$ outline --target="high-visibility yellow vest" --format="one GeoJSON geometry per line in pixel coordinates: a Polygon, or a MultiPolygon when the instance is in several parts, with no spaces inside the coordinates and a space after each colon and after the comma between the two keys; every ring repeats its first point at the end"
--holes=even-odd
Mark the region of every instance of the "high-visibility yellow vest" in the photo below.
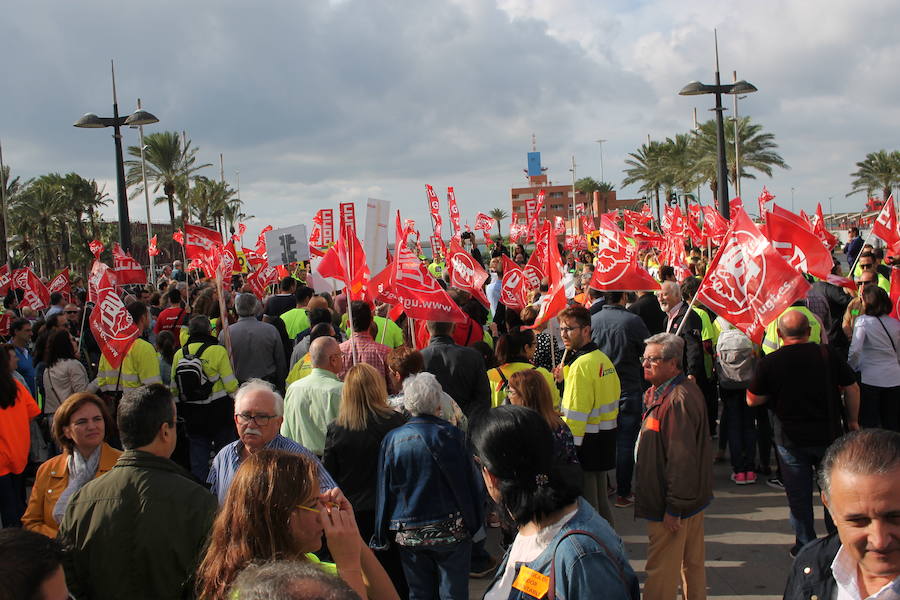
{"type": "Polygon", "coordinates": [[[778,335],[777,326],[778,320],[787,312],[793,310],[798,310],[807,316],[811,329],[809,341],[813,342],[817,344],[821,343],[821,325],[814,313],[804,306],[793,306],[788,308],[776,319],[767,326],[764,337],[762,341],[762,349],[764,354],[768,354],[776,350],[781,347],[782,341],[778,335]]]}

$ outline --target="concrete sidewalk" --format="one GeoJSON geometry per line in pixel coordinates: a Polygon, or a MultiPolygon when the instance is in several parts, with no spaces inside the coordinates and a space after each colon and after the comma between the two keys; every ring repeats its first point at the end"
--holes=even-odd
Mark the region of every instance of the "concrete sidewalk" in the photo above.
{"type": "MultiPolygon", "coordinates": [[[[768,486],[762,476],[755,485],[738,486],[730,480],[731,469],[726,461],[714,466],[714,501],[706,511],[705,530],[708,597],[713,598],[772,599],[781,598],[792,562],[788,552],[795,540],[788,518],[787,502],[784,492],[768,486]]],[[[615,527],[625,544],[632,566],[643,584],[647,545],[646,522],[633,519],[633,508],[614,509],[615,527]]],[[[471,599],[481,598],[490,580],[472,580],[470,587],[471,599]]],[[[815,507],[817,534],[825,535],[821,504],[816,497],[815,507]]],[[[492,530],[490,549],[492,553],[499,553],[496,530],[492,530]]]]}

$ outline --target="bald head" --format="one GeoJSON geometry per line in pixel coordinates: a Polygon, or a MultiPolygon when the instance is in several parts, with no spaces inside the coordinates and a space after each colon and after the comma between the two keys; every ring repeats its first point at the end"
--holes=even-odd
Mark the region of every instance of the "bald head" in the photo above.
{"type": "Polygon", "coordinates": [[[806,315],[802,312],[798,310],[788,310],[778,319],[778,331],[785,343],[804,343],[809,340],[810,330],[810,324],[806,315]]]}
{"type": "Polygon", "coordinates": [[[308,313],[314,309],[318,308],[322,308],[327,309],[328,305],[327,301],[324,297],[320,296],[314,296],[307,302],[306,308],[308,313]]]}
{"type": "Polygon", "coordinates": [[[337,342],[331,336],[325,336],[314,339],[309,348],[311,363],[313,367],[327,370],[338,373],[342,370],[342,356],[340,348],[337,342]]]}

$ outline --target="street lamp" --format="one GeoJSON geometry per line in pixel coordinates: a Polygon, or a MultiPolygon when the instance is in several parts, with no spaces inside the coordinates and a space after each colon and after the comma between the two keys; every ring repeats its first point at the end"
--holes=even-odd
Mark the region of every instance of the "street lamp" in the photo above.
{"type": "Polygon", "coordinates": [[[727,184],[727,164],[725,150],[725,138],[723,117],[722,94],[745,94],[758,91],[756,87],[744,80],[737,81],[731,84],[722,84],[720,79],[717,40],[716,36],[715,51],[716,59],[715,84],[710,85],[694,81],[690,82],[680,90],[679,95],[689,95],[715,94],[715,105],[717,132],[717,202],[719,212],[725,219],[729,219],[729,202],[727,184]]]}
{"type": "Polygon", "coordinates": [[[601,182],[605,181],[604,175],[603,158],[603,143],[609,140],[604,139],[598,139],[594,141],[600,145],[600,164],[601,178],[601,182]]]}
{"type": "Polygon", "coordinates": [[[126,188],[120,128],[122,125],[139,126],[155,123],[159,121],[157,117],[146,111],[139,109],[126,117],[120,117],[118,110],[115,81],[114,64],[111,60],[112,76],[113,106],[113,117],[100,117],[93,113],[87,113],[74,123],[74,127],[87,128],[98,128],[113,127],[116,157],[117,181],[119,241],[123,251],[129,251],[131,247],[131,234],[126,192],[126,188]]]}

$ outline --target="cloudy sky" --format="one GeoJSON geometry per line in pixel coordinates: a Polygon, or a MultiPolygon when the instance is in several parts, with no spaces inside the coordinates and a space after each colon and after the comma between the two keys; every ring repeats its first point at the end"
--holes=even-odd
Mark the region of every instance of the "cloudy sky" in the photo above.
{"type": "MultiPolygon", "coordinates": [[[[200,161],[214,163],[204,174],[218,178],[219,153],[224,154],[226,177],[233,186],[238,172],[251,235],[269,223],[277,227],[309,222],[315,210],[354,200],[361,211],[368,196],[386,199],[406,217],[425,224],[425,183],[441,190],[454,185],[464,221],[474,222],[475,211],[508,206],[509,187],[521,184],[533,133],[553,181],[571,182],[570,159],[575,155],[578,176],[600,177],[601,139],[604,177],[620,187],[626,156],[647,141],[688,131],[695,106],[701,119],[711,118],[712,96],[680,97],[676,92],[690,80],[712,81],[714,68],[713,28],[717,28],[723,81],[734,71],[760,88],[738,107],[774,134],[790,170],[744,184],[744,198],[755,198],[764,183],[789,208],[792,187],[797,210],[833,200],[834,210],[853,210],[865,200],[861,195],[845,198],[854,164],[872,150],[898,148],[900,44],[896,35],[900,4],[894,1],[762,0],[755,2],[611,0],[429,0],[159,1],[151,2],[6,2],[0,22],[0,53],[5,77],[0,96],[0,138],[5,162],[21,177],[72,171],[105,182],[114,196],[114,153],[109,130],[78,130],[71,125],[83,112],[111,115],[109,59],[115,59],[120,109],[127,114],[139,98],[161,121],[145,131],[186,131],[200,151],[200,161]]],[[[143,202],[131,202],[132,216],[144,215],[143,202]]],[[[125,144],[137,145],[137,132],[126,130],[125,144]]],[[[153,219],[166,220],[164,207],[157,207],[153,219]]],[[[635,189],[619,189],[620,197],[635,197],[635,189]]]]}

